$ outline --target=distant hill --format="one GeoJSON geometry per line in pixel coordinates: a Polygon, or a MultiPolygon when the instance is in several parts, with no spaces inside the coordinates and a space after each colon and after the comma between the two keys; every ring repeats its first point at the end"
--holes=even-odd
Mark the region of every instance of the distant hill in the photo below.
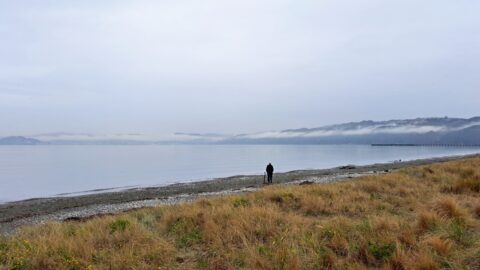
{"type": "Polygon", "coordinates": [[[177,133],[160,138],[137,133],[113,134],[66,133],[62,132],[42,134],[28,137],[7,137],[0,140],[0,145],[4,144],[30,145],[39,144],[74,145],[135,145],[158,144],[403,144],[426,145],[442,144],[459,145],[480,145],[480,117],[465,118],[455,118],[443,117],[441,118],[423,118],[381,121],[364,121],[339,124],[313,128],[303,128],[234,135],[227,135],[212,133],[177,133]]]}
{"type": "Polygon", "coordinates": [[[36,139],[19,136],[12,136],[8,137],[0,138],[0,145],[35,145],[42,144],[42,141],[36,139]]]}
{"type": "Polygon", "coordinates": [[[289,129],[289,130],[265,132],[252,134],[245,134],[224,139],[223,143],[245,144],[249,143],[256,144],[444,144],[467,145],[480,145],[480,117],[475,117],[467,119],[457,118],[445,118],[422,118],[402,120],[376,121],[366,121],[356,122],[313,128],[289,129]]]}

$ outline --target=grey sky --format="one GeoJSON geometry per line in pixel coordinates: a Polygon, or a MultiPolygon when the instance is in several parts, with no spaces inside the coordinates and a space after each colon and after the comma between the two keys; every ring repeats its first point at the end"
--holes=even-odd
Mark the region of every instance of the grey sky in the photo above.
{"type": "Polygon", "coordinates": [[[379,120],[431,116],[471,117],[480,113],[480,2],[463,0],[399,1],[351,1],[246,0],[242,1],[184,0],[144,1],[14,1],[0,0],[0,135],[24,135],[57,131],[103,133],[134,132],[150,134],[163,134],[175,132],[205,132],[238,133],[313,126],[368,119],[379,120]]]}

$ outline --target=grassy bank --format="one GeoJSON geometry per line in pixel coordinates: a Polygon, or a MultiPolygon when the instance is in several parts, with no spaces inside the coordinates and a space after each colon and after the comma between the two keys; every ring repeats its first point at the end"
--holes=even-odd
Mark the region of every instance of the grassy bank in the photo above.
{"type": "Polygon", "coordinates": [[[409,168],[390,174],[366,177],[347,182],[319,185],[270,187],[245,195],[200,200],[195,203],[138,210],[119,215],[99,217],[80,222],[73,221],[26,228],[13,236],[0,238],[0,269],[373,269],[480,269],[480,157],[459,161],[409,168]]]}

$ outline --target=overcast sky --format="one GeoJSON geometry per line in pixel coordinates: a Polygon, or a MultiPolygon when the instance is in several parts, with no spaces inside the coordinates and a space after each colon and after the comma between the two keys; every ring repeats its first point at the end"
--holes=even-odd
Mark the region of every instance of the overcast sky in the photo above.
{"type": "Polygon", "coordinates": [[[394,1],[333,0],[329,1],[275,0],[268,1],[250,0],[235,1],[191,0],[137,1],[65,1],[0,0],[0,135],[24,135],[51,132],[128,133],[163,134],[175,132],[199,132],[238,133],[315,126],[368,119],[381,120],[436,116],[469,117],[480,114],[480,2],[468,0],[394,1]]]}

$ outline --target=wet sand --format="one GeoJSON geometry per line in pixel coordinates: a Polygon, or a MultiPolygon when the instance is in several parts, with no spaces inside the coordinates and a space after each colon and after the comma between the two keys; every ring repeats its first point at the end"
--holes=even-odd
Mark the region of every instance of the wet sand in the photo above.
{"type": "MultiPolygon", "coordinates": [[[[66,197],[60,197],[40,198],[0,204],[0,234],[7,234],[24,225],[38,224],[54,220],[74,220],[86,218],[102,214],[111,214],[138,208],[187,202],[206,196],[220,196],[253,191],[264,186],[264,175],[239,175],[229,177],[197,182],[182,183],[159,187],[135,188],[118,191],[66,197]]],[[[399,162],[374,164],[362,166],[342,166],[328,169],[310,170],[300,170],[274,174],[274,184],[290,184],[323,183],[346,180],[361,176],[384,173],[410,166],[423,165],[480,156],[480,154],[473,155],[442,157],[399,162]]]]}

